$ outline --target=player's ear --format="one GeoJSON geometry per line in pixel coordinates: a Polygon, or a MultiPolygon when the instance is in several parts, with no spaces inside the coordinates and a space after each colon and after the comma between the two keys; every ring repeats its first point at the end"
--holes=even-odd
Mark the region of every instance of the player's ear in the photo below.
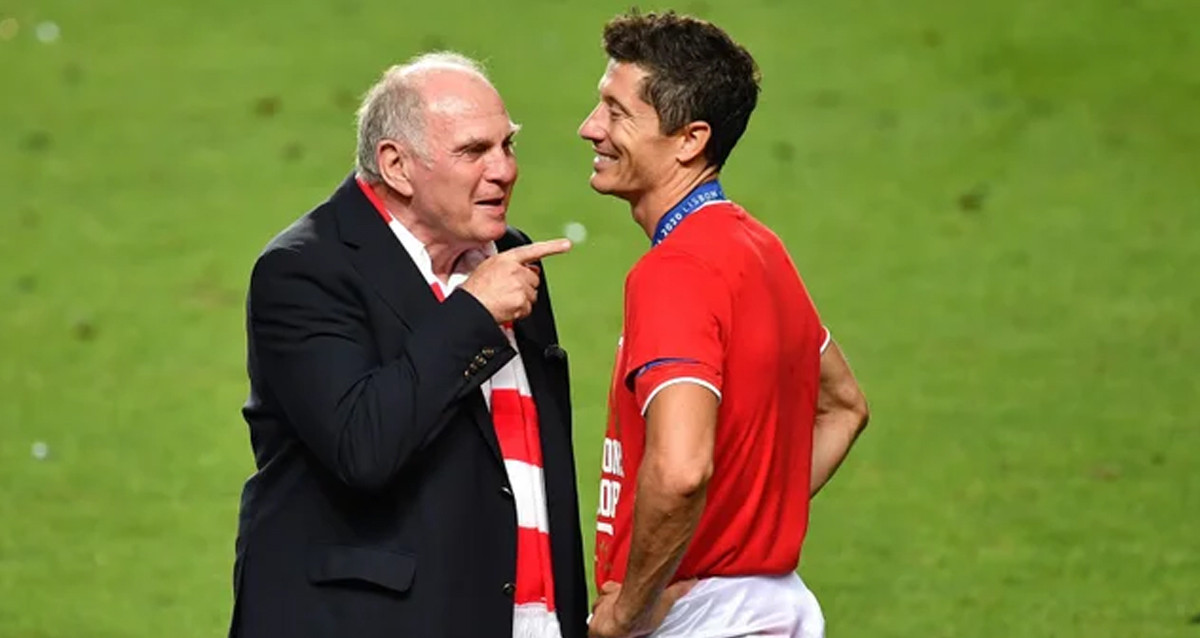
{"type": "Polygon", "coordinates": [[[689,164],[702,157],[707,146],[711,139],[712,127],[705,121],[695,121],[684,125],[677,133],[679,143],[675,157],[680,164],[689,164]]]}

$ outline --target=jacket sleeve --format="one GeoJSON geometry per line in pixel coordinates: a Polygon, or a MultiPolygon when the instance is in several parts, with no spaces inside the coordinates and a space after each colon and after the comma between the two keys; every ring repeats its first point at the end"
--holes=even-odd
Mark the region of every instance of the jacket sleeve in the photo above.
{"type": "Polygon", "coordinates": [[[409,332],[398,354],[381,364],[361,295],[370,294],[350,274],[319,270],[317,260],[287,248],[275,248],[258,259],[252,275],[248,300],[248,339],[263,380],[302,442],[348,486],[374,490],[386,486],[445,425],[462,399],[515,354],[488,311],[469,293],[457,290],[409,332]]]}

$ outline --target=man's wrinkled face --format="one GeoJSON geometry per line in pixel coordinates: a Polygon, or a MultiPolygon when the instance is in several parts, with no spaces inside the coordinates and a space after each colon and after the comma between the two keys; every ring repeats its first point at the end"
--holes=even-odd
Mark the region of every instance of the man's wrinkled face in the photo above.
{"type": "Polygon", "coordinates": [[[425,158],[415,162],[412,174],[413,190],[412,207],[440,241],[461,245],[482,245],[501,238],[507,229],[506,216],[509,201],[518,176],[518,169],[513,147],[513,138],[519,128],[512,122],[498,93],[483,79],[467,73],[450,73],[430,80],[426,92],[424,143],[425,158]]]}

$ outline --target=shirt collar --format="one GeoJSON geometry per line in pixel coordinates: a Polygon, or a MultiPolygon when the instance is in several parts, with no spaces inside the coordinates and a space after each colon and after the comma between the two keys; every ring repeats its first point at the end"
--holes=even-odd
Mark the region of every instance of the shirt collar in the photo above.
{"type": "Polygon", "coordinates": [[[490,242],[481,249],[468,250],[457,260],[454,271],[444,285],[433,273],[431,259],[424,244],[388,210],[382,201],[370,186],[360,178],[355,178],[360,188],[391,230],[429,284],[436,284],[446,295],[461,285],[479,264],[488,257],[497,254],[496,243],[490,242]]]}
{"type": "Polygon", "coordinates": [[[707,204],[718,201],[723,201],[727,199],[718,180],[714,179],[697,186],[658,220],[652,240],[652,246],[656,246],[675,230],[683,220],[707,204]]]}

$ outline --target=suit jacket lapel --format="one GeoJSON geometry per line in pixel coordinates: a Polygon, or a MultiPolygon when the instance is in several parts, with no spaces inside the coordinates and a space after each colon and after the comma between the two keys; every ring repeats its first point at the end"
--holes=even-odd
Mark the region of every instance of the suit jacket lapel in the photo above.
{"type": "Polygon", "coordinates": [[[400,319],[411,329],[419,318],[435,309],[438,301],[416,265],[376,209],[359,187],[354,177],[350,176],[336,191],[332,199],[338,209],[337,221],[343,242],[352,247],[351,258],[358,271],[400,319]]]}
{"type": "MultiPolygon", "coordinates": [[[[352,248],[351,260],[363,278],[385,302],[410,331],[418,324],[421,318],[436,310],[439,303],[430,286],[412,259],[351,175],[331,197],[338,209],[337,219],[342,241],[352,248]]],[[[498,463],[502,465],[503,461],[491,416],[480,392],[470,393],[459,408],[474,420],[498,463]]]]}

